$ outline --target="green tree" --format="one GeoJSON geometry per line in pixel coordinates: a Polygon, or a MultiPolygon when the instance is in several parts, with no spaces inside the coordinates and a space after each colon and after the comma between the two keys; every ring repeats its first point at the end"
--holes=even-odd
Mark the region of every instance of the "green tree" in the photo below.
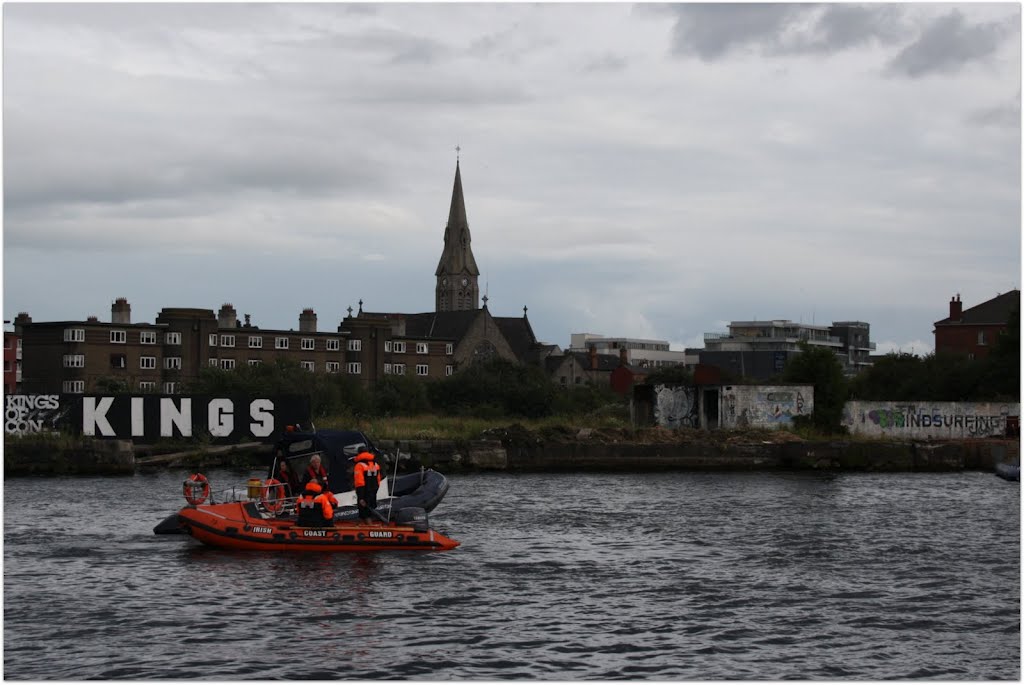
{"type": "Polygon", "coordinates": [[[980,391],[984,393],[989,400],[1020,401],[1020,354],[1021,348],[1019,311],[1012,311],[1008,321],[1007,331],[1000,335],[993,345],[989,355],[985,360],[985,368],[980,381],[980,391]]]}
{"type": "Polygon", "coordinates": [[[525,365],[499,358],[489,360],[470,364],[449,377],[428,384],[428,395],[432,406],[437,410],[455,414],[493,417],[501,415],[534,418],[551,415],[557,389],[540,367],[525,365]]]}
{"type": "Polygon", "coordinates": [[[923,361],[913,354],[899,352],[888,354],[879,359],[853,379],[849,387],[851,399],[874,401],[906,401],[923,398],[914,396],[919,393],[919,389],[924,372],[923,361]]]}
{"type": "Polygon", "coordinates": [[[125,394],[131,392],[131,388],[127,380],[123,379],[108,377],[100,377],[95,383],[95,392],[101,394],[125,394]]]}
{"type": "Polygon", "coordinates": [[[371,412],[372,406],[369,396],[358,380],[345,374],[314,373],[302,368],[297,361],[285,358],[278,358],[255,366],[244,366],[229,370],[210,367],[201,370],[197,379],[185,385],[184,393],[214,395],[279,395],[292,394],[309,396],[312,418],[316,419],[333,414],[345,412],[364,416],[371,412]]]}
{"type": "Polygon", "coordinates": [[[611,411],[618,412],[620,408],[628,411],[628,398],[620,396],[611,389],[610,385],[595,385],[582,383],[577,385],[558,387],[552,406],[552,414],[567,416],[578,416],[593,413],[599,411],[606,412],[611,411]]]}
{"type": "Polygon", "coordinates": [[[844,429],[841,423],[843,408],[848,396],[848,386],[840,362],[830,349],[819,346],[811,346],[801,341],[799,354],[790,357],[783,373],[783,379],[788,382],[814,384],[814,409],[810,421],[817,430],[833,433],[842,433],[844,429]]]}
{"type": "Polygon", "coordinates": [[[414,377],[401,375],[388,375],[378,382],[372,393],[374,410],[378,416],[399,415],[414,415],[429,412],[431,407],[425,382],[414,377]]]}
{"type": "Polygon", "coordinates": [[[682,365],[677,365],[657,368],[653,373],[647,375],[645,382],[652,385],[663,384],[679,384],[692,386],[694,383],[693,374],[682,365]]]}

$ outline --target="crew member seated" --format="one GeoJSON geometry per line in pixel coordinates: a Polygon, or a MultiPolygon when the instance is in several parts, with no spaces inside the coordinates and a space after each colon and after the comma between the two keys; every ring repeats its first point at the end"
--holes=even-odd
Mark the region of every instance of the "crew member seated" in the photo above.
{"type": "Polygon", "coordinates": [[[331,493],[325,492],[319,483],[315,479],[308,482],[297,502],[298,517],[295,525],[305,527],[326,527],[332,525],[334,508],[338,503],[336,499],[331,493]]]}

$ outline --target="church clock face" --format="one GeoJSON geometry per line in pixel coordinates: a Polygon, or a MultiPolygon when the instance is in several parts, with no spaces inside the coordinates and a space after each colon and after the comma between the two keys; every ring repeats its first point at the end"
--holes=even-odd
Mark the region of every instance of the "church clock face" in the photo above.
{"type": "Polygon", "coordinates": [[[443,286],[447,286],[448,285],[448,281],[447,277],[446,277],[442,279],[442,284],[443,286]]]}
{"type": "Polygon", "coordinates": [[[463,278],[461,282],[462,286],[464,286],[468,285],[468,280],[467,278],[463,278]]]}

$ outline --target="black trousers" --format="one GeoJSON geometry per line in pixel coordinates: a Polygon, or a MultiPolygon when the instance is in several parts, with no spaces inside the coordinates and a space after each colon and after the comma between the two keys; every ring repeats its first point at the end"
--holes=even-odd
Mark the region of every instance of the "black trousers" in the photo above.
{"type": "Polygon", "coordinates": [[[357,488],[357,499],[360,503],[358,505],[359,517],[363,519],[369,519],[376,517],[370,512],[377,507],[377,493],[378,487],[376,483],[357,488]],[[365,507],[361,502],[365,502],[365,507]]]}

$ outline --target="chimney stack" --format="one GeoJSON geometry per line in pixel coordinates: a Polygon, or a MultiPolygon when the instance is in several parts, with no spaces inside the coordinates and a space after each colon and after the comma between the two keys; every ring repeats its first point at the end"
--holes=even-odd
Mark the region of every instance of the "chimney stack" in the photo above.
{"type": "Polygon", "coordinates": [[[951,299],[949,306],[950,313],[949,318],[956,321],[962,320],[962,305],[959,292],[956,297],[951,299]]]}
{"type": "Polygon", "coordinates": [[[16,333],[20,335],[22,332],[22,326],[33,323],[31,317],[27,312],[19,312],[13,321],[15,334],[16,333]]]}
{"type": "Polygon", "coordinates": [[[125,297],[118,297],[112,305],[111,312],[111,322],[115,324],[127,325],[131,323],[131,310],[130,305],[125,297]]]}
{"type": "Polygon", "coordinates": [[[317,332],[317,316],[315,312],[312,308],[306,308],[301,313],[299,319],[299,331],[303,333],[313,333],[317,332]]]}
{"type": "Polygon", "coordinates": [[[231,303],[224,303],[220,309],[218,315],[218,328],[237,328],[237,312],[231,303]]]}

